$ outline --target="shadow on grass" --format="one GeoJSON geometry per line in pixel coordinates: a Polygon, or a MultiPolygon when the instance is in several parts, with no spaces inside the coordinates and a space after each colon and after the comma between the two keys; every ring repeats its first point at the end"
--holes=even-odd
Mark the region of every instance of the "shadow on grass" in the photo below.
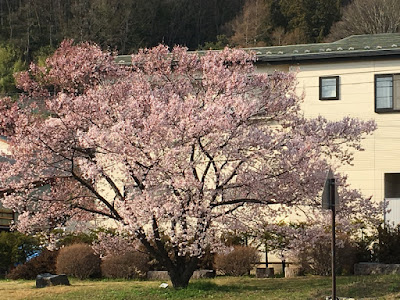
{"type": "MultiPolygon", "coordinates": [[[[355,276],[349,277],[339,278],[338,282],[340,283],[339,288],[342,294],[350,296],[357,298],[369,298],[384,297],[388,295],[396,294],[400,293],[400,287],[399,283],[400,277],[399,275],[365,275],[363,276],[355,276]]],[[[395,297],[390,299],[399,299],[398,295],[389,297],[395,297]]]]}
{"type": "Polygon", "coordinates": [[[237,296],[241,294],[245,294],[252,291],[256,292],[257,291],[262,290],[262,287],[244,284],[239,284],[235,283],[229,284],[218,284],[210,280],[196,280],[198,281],[191,282],[186,289],[173,289],[172,287],[167,289],[154,288],[150,290],[152,291],[147,290],[147,295],[151,294],[159,296],[167,297],[169,299],[186,299],[190,298],[197,299],[212,297],[218,295],[224,295],[226,296],[234,294],[237,296]]]}
{"type": "MultiPolygon", "coordinates": [[[[250,294],[271,295],[277,296],[279,295],[284,298],[292,296],[297,299],[320,299],[324,298],[331,293],[331,281],[329,277],[303,277],[289,280],[287,279],[274,279],[260,280],[248,278],[237,280],[217,283],[210,280],[205,280],[195,281],[189,284],[188,288],[184,290],[177,290],[169,289],[168,294],[179,299],[187,297],[214,295],[226,295],[233,294],[246,296],[250,294]]],[[[386,296],[400,293],[399,275],[387,276],[370,276],[366,277],[358,276],[350,276],[338,277],[337,288],[337,292],[344,297],[367,298],[385,297],[386,296]]]]}
{"type": "Polygon", "coordinates": [[[186,290],[206,291],[217,292],[237,292],[241,290],[244,291],[253,291],[262,290],[263,288],[259,286],[250,285],[246,284],[224,284],[220,285],[211,281],[201,280],[203,281],[199,281],[191,283],[190,283],[187,289],[186,290]]]}

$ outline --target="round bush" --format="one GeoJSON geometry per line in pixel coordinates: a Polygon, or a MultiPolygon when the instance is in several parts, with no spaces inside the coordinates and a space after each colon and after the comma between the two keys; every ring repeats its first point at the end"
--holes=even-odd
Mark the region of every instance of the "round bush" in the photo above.
{"type": "Polygon", "coordinates": [[[43,250],[39,256],[35,257],[28,261],[24,264],[19,265],[15,268],[11,270],[11,271],[7,276],[8,279],[26,279],[28,280],[35,279],[37,275],[45,273],[56,273],[56,262],[58,251],[43,250]]]}
{"type": "Polygon", "coordinates": [[[115,255],[107,257],[102,261],[101,267],[102,275],[108,278],[123,278],[127,279],[138,278],[144,278],[146,275],[149,268],[149,259],[148,255],[140,252],[135,251],[131,251],[125,253],[121,255],[115,255]]]}
{"type": "MultiPolygon", "coordinates": [[[[295,262],[301,266],[302,270],[307,274],[327,276],[331,274],[331,240],[328,238],[321,238],[314,240],[313,246],[305,248],[297,252],[297,255],[292,258],[295,262]]],[[[358,262],[357,257],[358,253],[359,253],[356,245],[346,237],[337,236],[337,240],[341,242],[341,244],[336,250],[336,270],[337,274],[344,275],[353,274],[354,270],[354,264],[358,262]]]]}
{"type": "Polygon", "coordinates": [[[101,273],[100,266],[101,261],[99,256],[95,254],[93,250],[89,245],[85,244],[75,244],[62,248],[60,251],[57,260],[56,268],[58,274],[64,274],[72,276],[81,279],[86,279],[92,277],[99,277],[101,273]]]}
{"type": "Polygon", "coordinates": [[[255,263],[259,261],[259,256],[257,250],[251,247],[235,246],[231,252],[224,254],[220,254],[216,255],[215,260],[215,268],[219,271],[226,275],[235,276],[248,275],[250,271],[253,267],[255,263]]]}

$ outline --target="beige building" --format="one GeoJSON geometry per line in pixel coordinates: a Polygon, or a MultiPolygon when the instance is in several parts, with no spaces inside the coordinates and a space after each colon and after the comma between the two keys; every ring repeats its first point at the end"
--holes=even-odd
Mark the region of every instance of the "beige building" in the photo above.
{"type": "MultiPolygon", "coordinates": [[[[12,210],[4,208],[0,202],[0,231],[8,231],[10,227],[11,222],[16,219],[16,215],[12,210]]],[[[8,145],[5,138],[6,137],[0,136],[0,161],[5,160],[7,159],[2,155],[8,154],[8,145]]]]}
{"type": "Polygon", "coordinates": [[[384,216],[386,221],[400,223],[400,34],[355,35],[332,43],[255,48],[258,57],[257,66],[258,72],[270,72],[274,70],[298,71],[298,93],[304,93],[305,97],[303,105],[304,116],[313,117],[320,115],[332,120],[337,120],[347,116],[368,120],[372,119],[376,121],[378,128],[373,135],[367,137],[363,142],[365,151],[356,153],[353,166],[343,166],[342,171],[347,174],[352,187],[360,189],[365,196],[372,196],[375,201],[386,200],[391,211],[384,216]]]}

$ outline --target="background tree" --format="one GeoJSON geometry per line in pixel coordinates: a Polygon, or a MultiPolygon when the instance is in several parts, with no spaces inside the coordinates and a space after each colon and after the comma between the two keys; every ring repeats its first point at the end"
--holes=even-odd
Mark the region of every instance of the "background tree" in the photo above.
{"type": "Polygon", "coordinates": [[[286,33],[295,33],[293,37],[301,40],[295,40],[296,43],[301,42],[306,43],[321,42],[325,36],[329,33],[330,28],[335,21],[339,20],[340,14],[340,0],[302,0],[298,1],[292,0],[280,0],[279,3],[281,13],[285,17],[287,25],[286,29],[286,33]]]}
{"type": "Polygon", "coordinates": [[[343,14],[342,19],[333,26],[328,40],[337,40],[355,34],[367,34],[388,33],[399,32],[400,28],[400,18],[398,12],[400,8],[400,2],[396,0],[353,0],[350,4],[343,9],[343,14]]]}
{"type": "Polygon", "coordinates": [[[14,73],[21,71],[25,69],[25,65],[21,59],[21,52],[16,49],[11,45],[7,44],[0,45],[0,95],[4,96],[9,95],[15,97],[17,92],[15,85],[14,77],[14,73]]]}
{"type": "Polygon", "coordinates": [[[240,14],[231,22],[232,26],[233,34],[230,40],[231,44],[246,47],[255,46],[292,44],[320,42],[327,36],[333,23],[340,19],[340,0],[267,0],[247,0],[240,14]]]}
{"type": "MultiPolygon", "coordinates": [[[[194,2],[188,0],[122,0],[117,2],[111,0],[19,0],[20,1],[0,0],[0,42],[7,43],[22,51],[21,59],[29,64],[32,61],[36,52],[47,47],[55,49],[63,39],[69,38],[77,41],[94,41],[104,49],[118,50],[120,54],[130,54],[143,47],[157,46],[160,42],[173,47],[174,45],[183,45],[195,49],[222,48],[228,44],[241,47],[321,42],[328,34],[333,23],[340,19],[340,8],[346,6],[350,0],[203,0],[194,2]]],[[[381,32],[396,25],[397,16],[393,15],[398,3],[394,0],[377,1],[375,0],[357,1],[347,7],[359,6],[359,12],[352,11],[346,14],[345,24],[358,14],[375,16],[369,19],[363,17],[354,20],[350,25],[335,25],[341,27],[334,30],[340,35],[338,37],[334,36],[331,39],[343,38],[346,35],[365,32],[356,30],[358,26],[371,26],[371,24],[380,24],[387,29],[369,30],[370,33],[381,32]],[[347,26],[346,31],[340,26],[347,26]],[[384,24],[392,23],[389,27],[384,24]]]]}
{"type": "MultiPolygon", "coordinates": [[[[351,162],[351,149],[359,150],[362,136],[375,130],[375,123],[346,118],[335,123],[322,118],[305,119],[300,110],[301,99],[297,96],[295,75],[282,73],[256,74],[252,63],[256,56],[243,51],[226,49],[219,52],[209,52],[201,56],[178,46],[170,52],[164,45],[132,55],[132,68],[122,68],[116,64],[111,53],[102,51],[98,46],[84,43],[75,46],[66,40],[42,68],[33,63],[28,71],[17,75],[18,86],[25,91],[17,103],[7,98],[1,100],[0,129],[8,138],[13,163],[0,163],[1,182],[6,183],[1,192],[5,196],[3,204],[19,213],[17,229],[28,232],[66,226],[72,221],[82,223],[100,217],[114,221],[118,230],[134,234],[152,256],[156,258],[168,271],[174,287],[186,287],[208,245],[219,245],[218,233],[225,226],[235,226],[237,220],[266,220],[300,206],[321,206],[318,195],[323,184],[328,157],[342,164],[351,162]],[[44,184],[51,188],[38,190],[44,184]]],[[[370,213],[366,208],[369,202],[358,195],[354,196],[341,211],[343,218],[370,213]]]]}
{"type": "Polygon", "coordinates": [[[0,274],[3,275],[10,271],[16,264],[24,263],[28,257],[40,250],[39,244],[39,240],[31,236],[25,235],[19,232],[0,232],[0,274]]]}
{"type": "Polygon", "coordinates": [[[94,41],[104,49],[116,49],[122,54],[129,54],[142,47],[155,46],[162,42],[171,46],[178,44],[195,49],[207,42],[216,42],[218,35],[224,34],[224,24],[232,20],[240,10],[245,0],[205,0],[201,1],[173,0],[123,0],[119,1],[103,0],[22,0],[16,1],[0,0],[0,42],[10,43],[23,51],[25,61],[30,62],[34,52],[43,47],[57,47],[63,39],[70,38],[79,41],[94,41]]]}
{"type": "Polygon", "coordinates": [[[237,45],[243,47],[248,47],[265,46],[267,43],[269,25],[267,22],[269,18],[270,8],[267,1],[261,0],[250,0],[246,2],[241,12],[232,22],[232,29],[234,33],[230,40],[233,45],[237,45]]]}

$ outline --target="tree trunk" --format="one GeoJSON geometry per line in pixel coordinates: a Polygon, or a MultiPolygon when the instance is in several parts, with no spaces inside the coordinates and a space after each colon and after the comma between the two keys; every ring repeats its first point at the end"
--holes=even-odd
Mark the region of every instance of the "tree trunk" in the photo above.
{"type": "Polygon", "coordinates": [[[177,248],[175,248],[174,255],[170,256],[168,252],[165,248],[164,244],[159,233],[157,221],[154,216],[153,220],[154,246],[148,241],[146,235],[142,229],[137,230],[136,234],[140,241],[143,245],[154,258],[157,259],[160,264],[164,266],[167,270],[174,288],[177,289],[185,288],[189,285],[189,281],[197,267],[198,261],[199,260],[197,256],[192,257],[188,256],[179,256],[178,253],[179,252],[177,248]]]}
{"type": "Polygon", "coordinates": [[[172,284],[175,289],[178,289],[187,288],[190,279],[194,271],[189,275],[186,274],[186,275],[179,272],[172,271],[168,271],[172,284]]]}
{"type": "Polygon", "coordinates": [[[180,261],[179,258],[172,268],[168,269],[168,273],[170,277],[172,284],[175,289],[178,289],[187,288],[189,281],[197,267],[197,263],[198,261],[197,257],[193,257],[189,259],[190,260],[185,262],[185,260],[184,259],[180,261]]]}

